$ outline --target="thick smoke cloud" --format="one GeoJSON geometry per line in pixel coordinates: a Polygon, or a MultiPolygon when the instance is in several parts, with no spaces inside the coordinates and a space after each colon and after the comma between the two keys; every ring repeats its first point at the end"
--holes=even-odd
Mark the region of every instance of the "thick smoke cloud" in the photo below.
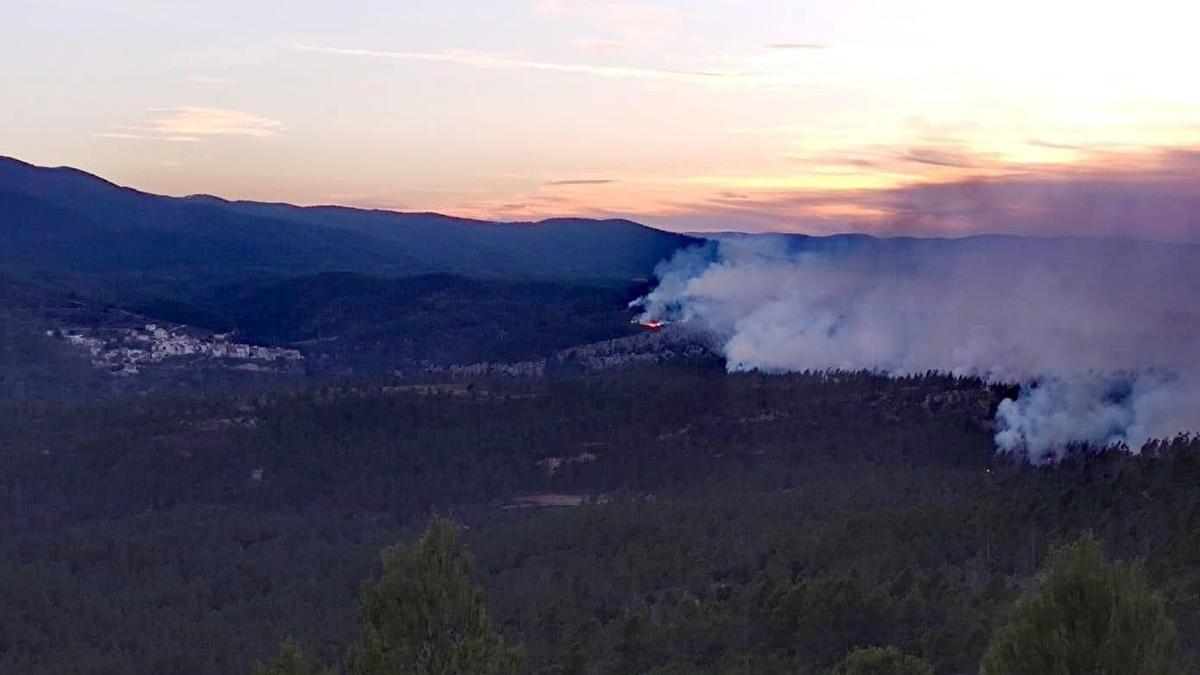
{"type": "Polygon", "coordinates": [[[688,322],[711,332],[721,342],[730,370],[870,369],[898,374],[936,370],[1024,384],[1020,397],[1003,402],[997,414],[997,448],[1023,454],[1036,461],[1052,457],[1070,443],[1125,443],[1136,451],[1148,439],[1200,428],[1200,247],[1129,240],[985,237],[951,240],[734,236],[683,251],[659,266],[660,286],[640,301],[645,317],[688,322]]]}

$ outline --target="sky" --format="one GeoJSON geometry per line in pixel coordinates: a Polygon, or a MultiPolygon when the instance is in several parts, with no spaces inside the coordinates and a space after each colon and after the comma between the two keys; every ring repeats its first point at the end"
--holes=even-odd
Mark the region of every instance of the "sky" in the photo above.
{"type": "Polygon", "coordinates": [[[234,198],[438,212],[489,219],[526,220],[557,216],[620,216],[679,231],[865,232],[885,235],[957,236],[986,232],[1049,235],[1131,236],[1172,241],[1200,241],[1200,39],[1200,4],[1170,0],[1114,1],[834,0],[338,0],[0,0],[0,154],[43,165],[71,165],[139,189],[173,195],[205,193],[234,198]]]}

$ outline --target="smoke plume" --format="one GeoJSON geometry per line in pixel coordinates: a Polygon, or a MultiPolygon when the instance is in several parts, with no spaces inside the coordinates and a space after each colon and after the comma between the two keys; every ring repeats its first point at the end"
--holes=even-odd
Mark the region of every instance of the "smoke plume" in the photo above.
{"type": "Polygon", "coordinates": [[[729,369],[774,371],[864,369],[900,374],[940,371],[1024,385],[1018,398],[1001,403],[996,418],[998,450],[1026,455],[1035,462],[1053,458],[1071,443],[1126,444],[1136,452],[1147,439],[1200,429],[1200,267],[1197,246],[1114,239],[1041,239],[995,236],[960,239],[875,239],[859,236],[816,238],[783,235],[731,236],[683,251],[658,266],[659,286],[637,302],[645,317],[687,322],[712,332],[722,344],[729,369]]]}

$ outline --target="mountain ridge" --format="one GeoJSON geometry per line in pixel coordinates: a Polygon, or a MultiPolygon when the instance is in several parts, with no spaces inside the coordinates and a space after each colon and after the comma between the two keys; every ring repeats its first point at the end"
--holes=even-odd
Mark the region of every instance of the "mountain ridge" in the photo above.
{"type": "Polygon", "coordinates": [[[333,205],[311,206],[231,200],[209,195],[173,198],[122,186],[90,173],[70,167],[40,167],[14,158],[0,157],[0,243],[10,244],[0,254],[0,264],[18,268],[80,267],[116,273],[141,272],[270,272],[289,275],[341,270],[383,276],[441,273],[540,278],[648,278],[657,262],[676,250],[700,240],[621,219],[554,218],[533,222],[485,221],[433,213],[411,213],[333,205]],[[112,236],[125,235],[147,249],[132,257],[112,236]],[[203,250],[203,260],[185,255],[192,247],[203,250]],[[31,227],[31,223],[47,221],[57,227],[31,227]]]}

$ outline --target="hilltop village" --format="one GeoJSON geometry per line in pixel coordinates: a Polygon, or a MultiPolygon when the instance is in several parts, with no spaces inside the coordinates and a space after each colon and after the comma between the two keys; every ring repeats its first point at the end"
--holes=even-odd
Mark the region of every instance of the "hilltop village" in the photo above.
{"type": "Polygon", "coordinates": [[[139,374],[145,366],[188,357],[217,360],[228,360],[246,362],[235,367],[253,370],[291,369],[303,359],[299,351],[292,349],[252,345],[231,341],[229,334],[214,334],[206,336],[186,327],[171,327],[150,323],[138,328],[76,328],[46,331],[48,336],[62,338],[71,344],[87,350],[93,365],[117,376],[125,377],[139,374]]]}

